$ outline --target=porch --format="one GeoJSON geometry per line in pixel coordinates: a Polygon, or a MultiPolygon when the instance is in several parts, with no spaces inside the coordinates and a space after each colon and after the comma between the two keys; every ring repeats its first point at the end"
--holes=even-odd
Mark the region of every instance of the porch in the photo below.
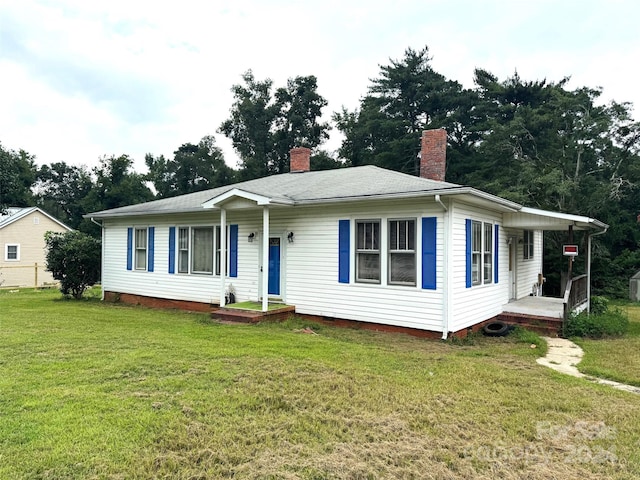
{"type": "Polygon", "coordinates": [[[546,335],[557,336],[562,330],[564,319],[564,302],[562,298],[558,298],[537,296],[528,296],[521,299],[512,301],[503,306],[503,312],[495,319],[513,325],[517,325],[532,331],[546,335]]]}
{"type": "Polygon", "coordinates": [[[510,302],[503,306],[503,312],[497,319],[510,324],[515,324],[541,333],[557,335],[562,332],[564,324],[572,312],[580,312],[587,309],[589,301],[588,292],[588,275],[581,275],[571,279],[567,284],[563,298],[536,296],[529,296],[510,302]]]}

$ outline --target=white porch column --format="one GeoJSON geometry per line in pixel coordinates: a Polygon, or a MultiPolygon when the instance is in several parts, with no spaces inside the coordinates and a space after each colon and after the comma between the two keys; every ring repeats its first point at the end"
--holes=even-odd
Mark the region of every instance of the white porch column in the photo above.
{"type": "Polygon", "coordinates": [[[268,288],[269,266],[269,224],[270,220],[269,213],[269,207],[265,205],[263,208],[263,220],[262,253],[262,311],[264,312],[268,311],[268,288]]]}
{"type": "Polygon", "coordinates": [[[221,265],[219,266],[220,272],[220,307],[224,307],[226,303],[225,293],[226,291],[226,276],[227,272],[226,263],[226,210],[221,207],[220,214],[220,261],[221,265]]]}

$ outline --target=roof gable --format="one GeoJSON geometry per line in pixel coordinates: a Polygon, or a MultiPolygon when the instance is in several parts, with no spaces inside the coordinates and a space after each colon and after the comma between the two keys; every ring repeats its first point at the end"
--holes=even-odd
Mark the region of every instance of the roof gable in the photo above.
{"type": "Polygon", "coordinates": [[[27,207],[23,208],[19,207],[9,207],[6,214],[0,216],[0,229],[7,227],[7,226],[16,222],[21,219],[26,217],[32,213],[37,212],[64,228],[70,231],[72,229],[63,223],[47,213],[38,207],[27,207]]]}

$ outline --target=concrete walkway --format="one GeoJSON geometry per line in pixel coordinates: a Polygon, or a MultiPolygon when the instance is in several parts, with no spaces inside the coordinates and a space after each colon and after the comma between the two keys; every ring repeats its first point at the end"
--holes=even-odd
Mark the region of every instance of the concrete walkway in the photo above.
{"type": "Polygon", "coordinates": [[[569,340],[560,338],[542,337],[548,343],[548,351],[546,356],[537,359],[537,363],[548,367],[565,374],[580,378],[584,378],[597,383],[610,386],[617,389],[637,394],[640,394],[640,388],[633,386],[609,380],[588,376],[578,371],[576,365],[580,363],[584,353],[582,349],[577,345],[569,340]]]}

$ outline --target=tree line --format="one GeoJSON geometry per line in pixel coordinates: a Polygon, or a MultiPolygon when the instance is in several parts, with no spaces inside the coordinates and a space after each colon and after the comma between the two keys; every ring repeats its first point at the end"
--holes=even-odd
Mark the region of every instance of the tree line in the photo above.
{"type": "MultiPolygon", "coordinates": [[[[332,115],[331,122],[320,121],[327,102],[319,93],[316,76],[291,77],[284,86],[275,88],[271,79],[259,80],[248,70],[232,88],[234,101],[228,117],[216,131],[230,138],[240,159],[236,169],[228,166],[213,136],[179,146],[171,158],[149,154],[144,157],[148,173],[135,173],[129,155],[103,157],[95,168],[69,165],[63,161],[37,167],[34,158],[25,151],[11,151],[0,146],[0,205],[28,206],[36,204],[74,228],[98,235],[99,228],[81,217],[84,213],[177,195],[288,171],[288,151],[296,145],[312,148],[312,166],[314,170],[371,164],[410,174],[419,173],[420,131],[429,128],[446,128],[448,138],[446,181],[472,186],[528,206],[595,217],[611,225],[608,234],[597,238],[594,247],[594,290],[607,295],[624,295],[629,276],[640,268],[638,209],[640,202],[640,124],[633,119],[631,103],[601,102],[602,89],[587,87],[569,88],[569,76],[556,81],[522,79],[517,72],[504,80],[479,67],[474,73],[474,87],[466,88],[432,69],[428,47],[417,50],[408,48],[401,57],[381,66],[354,110],[343,108],[332,115]],[[322,149],[332,127],[341,133],[344,140],[336,153],[322,149]]],[[[546,235],[546,272],[561,271],[560,245],[567,240],[564,233],[546,235]]]]}

